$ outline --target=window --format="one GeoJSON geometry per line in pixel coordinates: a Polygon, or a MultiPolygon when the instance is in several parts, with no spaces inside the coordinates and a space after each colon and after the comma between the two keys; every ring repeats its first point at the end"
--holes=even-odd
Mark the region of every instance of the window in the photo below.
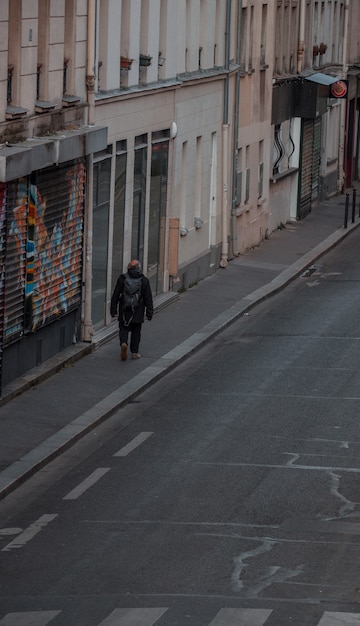
{"type": "Polygon", "coordinates": [[[261,27],[261,33],[260,56],[260,64],[261,66],[265,66],[266,62],[266,43],[267,21],[267,4],[263,4],[262,6],[261,27]]]}
{"type": "Polygon", "coordinates": [[[113,234],[112,259],[112,290],[114,289],[118,275],[123,271],[123,247],[124,233],[125,211],[126,185],[127,151],[127,145],[126,140],[116,142],[116,149],[115,180],[114,211],[113,234]]]}
{"type": "Polygon", "coordinates": [[[21,55],[21,37],[20,33],[21,25],[21,21],[20,17],[21,13],[21,4],[20,0],[11,0],[13,1],[8,3],[9,7],[8,38],[8,59],[7,94],[7,102],[10,103],[19,105],[20,96],[19,91],[19,71],[21,55]]]}
{"type": "Polygon", "coordinates": [[[47,90],[49,54],[49,43],[48,41],[50,28],[49,27],[49,4],[48,0],[39,0],[38,36],[38,46],[37,69],[36,98],[42,100],[48,100],[48,95],[47,90]]]}
{"type": "Polygon", "coordinates": [[[92,274],[93,278],[92,287],[92,321],[95,326],[103,322],[105,318],[106,291],[107,277],[108,247],[109,216],[110,198],[111,164],[111,145],[109,148],[101,153],[96,154],[93,169],[93,241],[92,274]]]}
{"type": "Polygon", "coordinates": [[[259,156],[258,177],[258,198],[262,198],[263,194],[263,186],[264,164],[264,143],[262,139],[259,143],[259,156]]]}
{"type": "Polygon", "coordinates": [[[250,198],[250,146],[246,146],[246,170],[245,191],[245,203],[248,203],[250,198]]]}
{"type": "Polygon", "coordinates": [[[7,104],[11,104],[13,97],[13,80],[14,66],[10,65],[9,67],[8,65],[7,85],[7,104]]]}
{"type": "Polygon", "coordinates": [[[132,231],[131,250],[131,257],[139,260],[143,266],[144,259],[145,216],[146,183],[147,167],[147,135],[145,134],[135,138],[134,180],[133,197],[132,231]]]}
{"type": "Polygon", "coordinates": [[[74,94],[74,82],[73,78],[74,70],[73,65],[75,32],[74,34],[75,20],[74,0],[65,0],[65,18],[64,41],[64,53],[63,76],[63,94],[74,94]]]}
{"type": "Polygon", "coordinates": [[[149,222],[148,241],[148,275],[153,292],[156,295],[163,291],[163,281],[165,258],[165,247],[167,192],[168,168],[168,155],[169,141],[156,141],[156,137],[157,133],[153,133],[152,138],[153,142],[151,148],[151,169],[150,192],[149,222]]]}

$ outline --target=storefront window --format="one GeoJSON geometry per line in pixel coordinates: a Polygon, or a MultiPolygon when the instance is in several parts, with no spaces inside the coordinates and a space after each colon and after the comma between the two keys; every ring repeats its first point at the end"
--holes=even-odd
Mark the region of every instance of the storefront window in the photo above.
{"type": "Polygon", "coordinates": [[[105,315],[107,272],[108,248],[109,216],[110,194],[111,162],[111,158],[106,158],[102,160],[94,163],[93,186],[93,246],[92,269],[92,320],[94,327],[99,326],[104,323],[105,315]]]}
{"type": "Polygon", "coordinates": [[[169,142],[166,141],[152,144],[151,165],[150,206],[149,223],[148,262],[148,274],[154,295],[163,292],[163,279],[165,256],[165,247],[167,187],[168,157],[168,150],[169,142]]]}
{"type": "MultiPolygon", "coordinates": [[[[123,248],[124,230],[125,208],[126,174],[127,156],[126,152],[119,151],[116,156],[115,185],[114,212],[113,237],[112,266],[112,290],[114,289],[118,276],[123,270],[123,248]]],[[[118,146],[126,149],[126,141],[124,145],[118,146]]]]}
{"type": "Polygon", "coordinates": [[[131,258],[140,260],[142,265],[144,261],[144,246],[145,224],[145,209],[146,187],[147,146],[146,144],[147,136],[143,135],[135,139],[134,183],[133,202],[132,230],[131,253],[131,258]]]}

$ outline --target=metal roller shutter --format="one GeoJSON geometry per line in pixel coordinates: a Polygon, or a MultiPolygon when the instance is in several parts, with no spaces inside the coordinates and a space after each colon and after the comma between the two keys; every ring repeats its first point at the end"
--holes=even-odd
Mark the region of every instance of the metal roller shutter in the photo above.
{"type": "Polygon", "coordinates": [[[33,331],[79,306],[81,302],[82,286],[82,260],[85,178],[85,164],[81,160],[53,168],[49,168],[37,172],[30,187],[26,272],[25,278],[26,326],[28,330],[33,331]]]}
{"type": "Polygon", "coordinates": [[[8,184],[7,205],[7,230],[6,249],[4,337],[4,346],[20,338],[23,333],[32,332],[67,313],[80,305],[82,290],[82,260],[85,178],[85,164],[82,159],[56,167],[49,168],[33,173],[30,178],[20,179],[8,184]]]}
{"type": "Polygon", "coordinates": [[[4,346],[17,339],[24,333],[24,282],[26,258],[26,242],[28,207],[28,179],[26,178],[8,184],[7,188],[6,209],[6,222],[7,226],[5,262],[5,291],[4,346]]]}

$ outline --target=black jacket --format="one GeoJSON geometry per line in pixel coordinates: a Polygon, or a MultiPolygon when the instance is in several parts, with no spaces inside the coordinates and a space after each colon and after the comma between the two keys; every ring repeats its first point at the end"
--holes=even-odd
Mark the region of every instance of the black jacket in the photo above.
{"type": "MultiPolygon", "coordinates": [[[[128,272],[130,277],[141,277],[141,299],[139,305],[135,310],[131,321],[135,323],[143,323],[145,313],[147,319],[151,321],[153,314],[153,301],[151,288],[148,278],[142,274],[139,270],[130,269],[128,272]]],[[[120,322],[124,321],[122,306],[122,298],[121,298],[124,286],[125,274],[121,274],[118,278],[111,300],[110,312],[113,317],[118,314],[119,323],[120,322]]],[[[132,312],[126,311],[126,322],[132,316],[132,312]]]]}

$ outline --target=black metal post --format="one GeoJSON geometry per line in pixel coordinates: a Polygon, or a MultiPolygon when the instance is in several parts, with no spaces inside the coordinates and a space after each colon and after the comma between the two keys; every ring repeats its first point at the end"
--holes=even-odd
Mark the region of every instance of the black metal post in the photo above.
{"type": "Polygon", "coordinates": [[[347,228],[348,223],[348,219],[349,201],[349,193],[346,193],[345,209],[344,222],[344,228],[347,228]]]}
{"type": "Polygon", "coordinates": [[[353,188],[353,193],[352,210],[352,223],[356,222],[355,221],[356,202],[356,190],[357,189],[353,188]]]}

